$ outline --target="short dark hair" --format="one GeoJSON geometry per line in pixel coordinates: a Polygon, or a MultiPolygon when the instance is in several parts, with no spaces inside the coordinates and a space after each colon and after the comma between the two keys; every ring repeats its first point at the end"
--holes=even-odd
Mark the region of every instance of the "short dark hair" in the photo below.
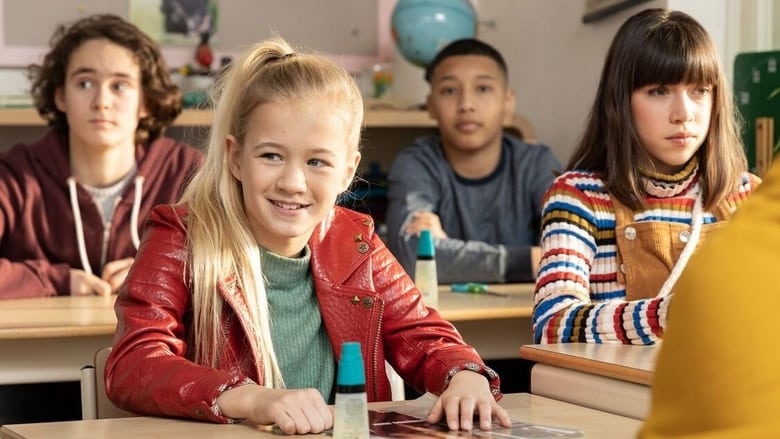
{"type": "Polygon", "coordinates": [[[472,38],[466,38],[453,41],[439,51],[432,61],[425,67],[425,81],[430,82],[434,71],[437,66],[446,59],[453,56],[470,55],[485,56],[494,60],[498,65],[506,77],[508,77],[508,68],[501,54],[492,46],[482,41],[472,38]]]}
{"type": "Polygon", "coordinates": [[[56,91],[64,86],[67,68],[73,53],[85,42],[100,39],[105,39],[132,52],[139,66],[143,101],[150,116],[140,119],[136,133],[136,142],[143,143],[155,139],[161,135],[164,130],[182,111],[182,95],[179,87],[173,83],[163,56],[157,43],[128,21],[112,14],[97,14],[80,19],[69,25],[65,24],[58,26],[50,40],[51,49],[45,56],[41,64],[33,64],[28,67],[28,76],[32,82],[31,91],[37,111],[52,126],[64,133],[69,130],[66,115],[56,107],[55,98],[56,91]]]}

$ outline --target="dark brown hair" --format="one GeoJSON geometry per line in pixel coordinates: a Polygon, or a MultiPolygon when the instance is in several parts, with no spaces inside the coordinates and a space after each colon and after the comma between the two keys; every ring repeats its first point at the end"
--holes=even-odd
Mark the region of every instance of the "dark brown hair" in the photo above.
{"type": "Polygon", "coordinates": [[[164,129],[182,112],[182,99],[181,90],[171,80],[167,66],[157,44],[134,25],[117,16],[108,14],[99,14],[80,19],[69,26],[60,25],[50,39],[51,50],[45,55],[42,64],[28,66],[28,75],[32,83],[31,90],[37,111],[49,124],[62,132],[68,132],[67,116],[56,108],[55,95],[58,89],[64,87],[68,65],[74,51],[87,41],[104,39],[127,49],[132,52],[140,68],[140,78],[143,102],[149,115],[140,120],[136,132],[136,142],[145,143],[160,136],[164,129]]]}
{"type": "Polygon", "coordinates": [[[621,202],[634,209],[643,206],[644,189],[637,164],[647,162],[648,154],[639,139],[632,121],[631,100],[632,92],[646,85],[687,83],[711,85],[713,94],[711,119],[708,135],[697,152],[704,207],[711,209],[727,196],[737,190],[740,174],[747,171],[747,164],[732,96],[724,75],[714,43],[702,25],[686,13],[664,9],[647,9],[629,18],[619,29],[607,54],[595,100],[589,115],[585,132],[566,169],[582,169],[598,173],[604,179],[607,190],[621,202]]]}

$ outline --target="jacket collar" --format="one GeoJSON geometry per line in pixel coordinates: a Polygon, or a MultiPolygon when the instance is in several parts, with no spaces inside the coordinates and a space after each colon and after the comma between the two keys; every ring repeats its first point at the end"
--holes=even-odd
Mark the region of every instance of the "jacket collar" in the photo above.
{"type": "Polygon", "coordinates": [[[312,252],[312,258],[311,262],[313,277],[322,281],[329,285],[342,285],[365,262],[376,249],[376,245],[372,240],[374,229],[374,222],[367,216],[354,213],[340,207],[335,207],[330,213],[315,229],[309,241],[312,252]]]}

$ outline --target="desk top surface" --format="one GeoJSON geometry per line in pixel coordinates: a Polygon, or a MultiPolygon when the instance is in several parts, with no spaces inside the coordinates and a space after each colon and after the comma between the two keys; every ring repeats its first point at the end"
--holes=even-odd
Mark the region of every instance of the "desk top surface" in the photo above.
{"type": "Polygon", "coordinates": [[[452,322],[509,318],[531,318],[533,310],[533,294],[535,285],[531,283],[526,284],[489,284],[488,291],[504,294],[508,297],[483,294],[455,293],[451,292],[449,285],[440,285],[439,292],[438,309],[443,318],[452,322]]]}
{"type": "Polygon", "coordinates": [[[69,337],[113,334],[117,323],[113,307],[115,297],[89,296],[60,296],[54,297],[23,299],[0,300],[0,339],[17,339],[55,337],[69,337]]]}
{"type": "MultiPolygon", "coordinates": [[[[92,296],[60,296],[41,298],[0,300],[0,339],[20,339],[58,337],[71,337],[114,334],[117,320],[113,308],[115,296],[108,297],[92,296]]],[[[438,310],[445,319],[455,322],[460,321],[511,318],[526,318],[531,316],[532,306],[533,284],[507,284],[505,285],[491,285],[490,289],[497,292],[506,293],[509,297],[500,297],[491,295],[454,293],[449,291],[449,286],[440,287],[438,310]]]]}
{"type": "Polygon", "coordinates": [[[646,385],[651,385],[659,345],[643,346],[608,344],[578,343],[560,343],[558,344],[547,344],[525,345],[520,348],[520,357],[529,360],[549,365],[571,369],[603,376],[646,385]]]}
{"type": "MultiPolygon", "coordinates": [[[[0,428],[0,439],[51,438],[64,439],[88,437],[93,438],[106,438],[121,437],[126,439],[156,437],[247,438],[272,437],[266,428],[243,425],[231,425],[211,424],[191,421],[144,417],[31,424],[6,425],[0,428]]],[[[584,438],[633,438],[641,425],[639,421],[529,394],[506,394],[500,403],[507,410],[513,420],[558,427],[580,429],[584,438]]],[[[376,403],[370,404],[370,409],[401,412],[421,418],[425,416],[434,398],[427,395],[419,399],[410,401],[376,403]]]]}

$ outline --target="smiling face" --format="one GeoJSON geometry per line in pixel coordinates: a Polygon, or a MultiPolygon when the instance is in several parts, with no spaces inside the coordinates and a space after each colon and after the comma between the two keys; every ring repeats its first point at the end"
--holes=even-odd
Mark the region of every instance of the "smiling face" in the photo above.
{"type": "Polygon", "coordinates": [[[445,149],[453,149],[461,151],[475,151],[492,146],[499,149],[504,119],[514,111],[515,102],[514,93],[508,89],[505,75],[497,63],[489,57],[480,55],[459,55],[446,58],[434,69],[431,78],[431,89],[427,102],[429,112],[437,121],[445,149]]]}
{"type": "Polygon", "coordinates": [[[712,108],[712,90],[710,86],[680,83],[672,85],[647,85],[634,91],[631,96],[631,107],[633,123],[641,143],[647,152],[656,171],[667,174],[676,173],[691,159],[705,140],[709,130],[712,108]]]}
{"type": "Polygon", "coordinates": [[[330,101],[320,102],[293,103],[282,101],[261,104],[252,111],[248,120],[248,130],[242,143],[232,135],[228,136],[226,144],[231,172],[242,185],[244,206],[252,233],[260,246],[279,255],[291,257],[298,255],[304,247],[316,226],[321,222],[334,206],[337,196],[349,187],[361,155],[349,142],[351,124],[346,113],[337,111],[338,105],[330,101]]]}
{"type": "Polygon", "coordinates": [[[71,147],[98,151],[118,147],[135,147],[135,134],[139,119],[146,116],[140,82],[140,68],[132,53],[128,49],[104,39],[88,40],[73,52],[66,70],[64,87],[56,91],[55,100],[58,109],[67,115],[71,147]]]}

